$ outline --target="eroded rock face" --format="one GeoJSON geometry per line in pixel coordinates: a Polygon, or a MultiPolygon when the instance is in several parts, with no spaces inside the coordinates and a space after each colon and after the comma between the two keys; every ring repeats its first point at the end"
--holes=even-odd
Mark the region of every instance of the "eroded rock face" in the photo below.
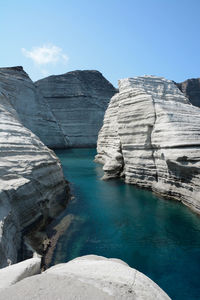
{"type": "Polygon", "coordinates": [[[29,129],[39,137],[44,144],[52,148],[54,147],[62,147],[65,143],[64,137],[51,111],[47,102],[37,90],[33,83],[27,74],[22,67],[13,67],[11,68],[0,68],[0,90],[9,100],[11,105],[14,107],[18,114],[18,116],[23,125],[29,129]]]}
{"type": "Polygon", "coordinates": [[[66,184],[60,163],[54,152],[50,150],[29,130],[22,125],[21,120],[17,112],[14,108],[11,98],[5,95],[3,88],[0,92],[0,267],[7,266],[9,262],[13,263],[17,261],[17,254],[22,245],[21,235],[23,230],[40,218],[44,219],[55,216],[58,212],[62,210],[67,200],[67,193],[66,184]]]}
{"type": "Polygon", "coordinates": [[[22,124],[38,136],[44,144],[51,148],[86,147],[95,147],[96,145],[98,132],[102,126],[104,114],[110,99],[117,90],[97,71],[77,71],[71,72],[61,75],[51,76],[33,83],[22,67],[12,67],[10,68],[0,68],[0,90],[8,99],[17,112],[22,124]]]}
{"type": "Polygon", "coordinates": [[[54,148],[64,148],[72,146],[95,146],[98,132],[102,122],[105,109],[110,98],[117,91],[98,71],[80,71],[72,72],[59,76],[51,76],[34,84],[20,66],[11,68],[0,68],[0,145],[1,149],[0,156],[0,228],[0,267],[17,261],[17,254],[22,242],[21,237],[22,231],[39,219],[47,219],[57,214],[63,207],[63,202],[66,202],[67,195],[66,186],[60,164],[53,152],[49,150],[46,146],[54,148]]]}
{"type": "Polygon", "coordinates": [[[141,300],[139,299],[150,300],[168,300],[170,299],[164,291],[159,288],[155,283],[143,274],[132,268],[122,261],[117,259],[107,259],[103,257],[92,255],[77,258],[67,263],[56,265],[40,275],[36,275],[25,279],[4,290],[1,290],[0,299],[19,300],[24,299],[28,300],[33,299],[46,299],[50,300],[59,299],[93,299],[97,300],[108,299],[119,300],[124,299],[141,300]]]}
{"type": "Polygon", "coordinates": [[[181,83],[176,83],[176,84],[178,87],[185,95],[190,101],[192,104],[198,107],[200,107],[200,78],[192,78],[194,79],[189,79],[181,83]]]}
{"type": "Polygon", "coordinates": [[[105,115],[104,124],[99,134],[98,141],[96,161],[104,164],[105,178],[124,176],[127,183],[135,184],[142,187],[149,188],[165,196],[170,196],[183,202],[187,205],[199,212],[200,210],[200,109],[191,105],[189,101],[174,84],[173,82],[162,78],[151,76],[146,76],[142,77],[130,78],[119,81],[119,93],[112,98],[105,115]]]}
{"type": "Polygon", "coordinates": [[[116,92],[116,89],[104,78],[100,72],[96,71],[74,71],[61,75],[51,76],[44,79],[40,80],[35,83],[38,89],[39,93],[43,95],[45,99],[48,103],[54,116],[57,121],[58,125],[64,136],[65,142],[62,147],[95,147],[96,145],[98,133],[102,125],[104,114],[110,99],[116,92]]]}

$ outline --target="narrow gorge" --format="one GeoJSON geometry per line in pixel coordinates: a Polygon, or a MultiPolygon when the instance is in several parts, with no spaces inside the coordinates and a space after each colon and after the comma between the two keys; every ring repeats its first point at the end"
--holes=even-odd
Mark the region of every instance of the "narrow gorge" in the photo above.
{"type": "Polygon", "coordinates": [[[1,134],[0,138],[1,150],[0,154],[1,166],[0,172],[1,180],[0,196],[1,204],[0,267],[19,261],[18,254],[22,248],[22,232],[41,218],[47,221],[63,210],[69,198],[68,185],[64,179],[60,163],[53,151],[47,148],[67,148],[73,146],[95,146],[99,128],[101,127],[104,113],[110,98],[117,90],[97,71],[78,71],[70,72],[60,76],[51,76],[34,84],[22,67],[13,67],[9,68],[0,68],[0,76],[1,134]],[[50,101],[51,97],[56,101],[55,105],[50,101]],[[84,116],[87,111],[86,119],[84,116]]]}
{"type": "MultiPolygon", "coordinates": [[[[159,196],[168,198],[180,201],[199,214],[200,207],[200,122],[199,93],[199,83],[198,79],[179,84],[161,77],[147,76],[123,79],[119,81],[119,91],[100,72],[91,70],[69,72],[62,75],[55,75],[33,82],[23,68],[19,67],[0,68],[0,237],[0,279],[1,299],[21,299],[25,297],[34,297],[39,281],[41,286],[38,297],[58,295],[62,298],[63,290],[68,286],[68,292],[78,297],[85,293],[85,299],[95,294],[97,299],[168,299],[170,298],[150,279],[135,269],[135,261],[118,253],[132,253],[133,245],[137,241],[139,249],[134,254],[140,258],[144,246],[152,245],[157,249],[158,245],[165,244],[163,257],[167,258],[165,251],[168,243],[173,246],[180,242],[179,236],[167,234],[166,223],[170,227],[166,216],[173,215],[174,210],[158,204],[161,200],[145,189],[151,190],[159,196]],[[47,239],[47,246],[52,246],[46,231],[47,225],[58,217],[62,224],[62,217],[72,216],[68,231],[62,233],[62,238],[58,237],[56,246],[65,237],[72,245],[75,240],[76,247],[63,260],[59,258],[58,263],[69,261],[65,264],[52,267],[40,275],[41,259],[37,254],[43,254],[43,242],[47,239]],[[149,222],[154,226],[162,214],[162,230],[156,230],[156,237],[140,229],[141,223],[146,226],[140,212],[146,198],[150,200],[144,204],[156,217],[149,222]],[[107,238],[104,232],[110,228],[112,239],[116,238],[115,252],[111,254],[112,247],[103,243],[107,238]],[[95,234],[99,232],[99,240],[80,230],[76,230],[81,223],[87,229],[87,222],[89,227],[93,227],[95,234]],[[35,244],[26,238],[34,230],[36,235],[35,244]],[[126,212],[129,208],[129,201],[135,203],[133,215],[126,212]],[[103,173],[98,163],[103,164],[104,178],[112,181],[101,181],[99,175],[103,173]],[[131,186],[131,192],[125,183],[144,188],[141,192],[131,186]],[[54,282],[58,290],[50,288],[46,295],[46,288],[54,282]],[[26,285],[34,287],[30,295],[26,294],[26,285]],[[96,246],[81,252],[85,244],[96,246]],[[98,252],[96,242],[107,250],[98,252]],[[114,257],[128,261],[129,265],[118,259],[105,259],[114,257]],[[26,260],[33,252],[37,252],[33,258],[26,260]],[[88,220],[85,225],[83,214],[87,215],[88,220]],[[71,223],[75,228],[70,237],[71,223]],[[134,230],[135,234],[133,241],[130,237],[134,230]],[[82,167],[83,157],[87,164],[82,167]],[[117,205],[110,209],[111,202],[117,205]],[[126,216],[126,221],[121,214],[121,210],[126,216]],[[95,163],[91,161],[96,153],[95,163]],[[74,202],[77,211],[73,211],[74,202]],[[36,276],[21,280],[32,275],[36,276]],[[82,269],[82,275],[77,271],[82,269]],[[97,146],[97,153],[93,150],[97,146]],[[76,257],[84,255],[82,259],[76,257]]],[[[188,233],[193,243],[199,232],[198,221],[190,211],[186,218],[191,229],[188,233]],[[197,228],[195,234],[193,228],[194,223],[197,228]]],[[[144,274],[148,273],[151,279],[159,281],[159,277],[148,271],[148,265],[144,263],[144,274]]],[[[200,274],[195,270],[196,255],[194,255],[194,274],[200,274]]],[[[180,208],[180,215],[185,217],[185,211],[180,208]]],[[[56,251],[51,261],[56,262],[56,251]]],[[[187,264],[188,251],[184,258],[187,264]]],[[[59,246],[56,250],[63,248],[59,246]]]]}

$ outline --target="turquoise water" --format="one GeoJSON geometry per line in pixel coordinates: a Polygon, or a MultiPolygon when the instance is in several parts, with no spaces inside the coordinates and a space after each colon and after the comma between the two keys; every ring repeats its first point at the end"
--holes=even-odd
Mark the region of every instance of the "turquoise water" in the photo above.
{"type": "Polygon", "coordinates": [[[134,186],[125,184],[120,180],[101,181],[102,166],[94,163],[93,160],[96,153],[94,149],[75,149],[71,150],[59,150],[55,152],[61,160],[65,176],[70,181],[75,198],[68,204],[67,213],[72,214],[74,218],[69,229],[59,240],[54,255],[52,264],[68,261],[78,256],[89,254],[95,254],[110,257],[120,258],[152,279],[167,292],[172,299],[189,300],[200,299],[200,217],[178,202],[160,199],[148,191],[135,188],[134,186]]]}

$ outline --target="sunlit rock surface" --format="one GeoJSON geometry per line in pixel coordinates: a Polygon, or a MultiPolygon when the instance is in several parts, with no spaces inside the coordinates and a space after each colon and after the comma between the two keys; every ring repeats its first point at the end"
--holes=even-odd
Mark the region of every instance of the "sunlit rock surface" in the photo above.
{"type": "Polygon", "coordinates": [[[1,290],[7,288],[12,285],[25,278],[41,273],[41,258],[36,256],[35,257],[23,261],[9,266],[4,268],[0,269],[0,293],[1,295],[1,290]]]}
{"type": "Polygon", "coordinates": [[[119,300],[123,299],[144,300],[166,300],[170,299],[164,291],[159,288],[155,283],[143,274],[132,268],[122,261],[117,259],[107,259],[103,257],[92,255],[87,256],[83,256],[64,264],[56,265],[40,275],[36,275],[25,279],[17,283],[6,289],[0,291],[0,299],[19,300],[24,299],[28,300],[35,299],[42,299],[53,300],[57,299],[64,300],[68,299],[72,300],[79,299],[93,299],[97,300],[108,299],[119,300]]]}
{"type": "Polygon", "coordinates": [[[67,198],[66,184],[60,163],[54,152],[50,150],[29,130],[22,125],[21,120],[17,112],[14,108],[10,97],[6,96],[0,88],[0,268],[18,260],[18,250],[22,247],[21,233],[25,229],[35,221],[41,218],[46,218],[55,216],[65,205],[67,198]]]}
{"type": "Polygon", "coordinates": [[[105,173],[104,178],[108,178],[124,176],[127,183],[135,184],[142,187],[149,188],[163,195],[172,197],[183,202],[187,205],[199,212],[200,206],[200,109],[190,104],[189,101],[175,85],[172,81],[163,78],[152,76],[145,76],[143,77],[129,78],[119,81],[119,93],[112,98],[105,114],[104,124],[99,133],[97,151],[96,161],[104,164],[103,168],[105,173]]]}
{"type": "Polygon", "coordinates": [[[92,147],[96,146],[98,133],[102,125],[104,114],[110,99],[116,92],[116,89],[104,78],[100,72],[96,71],[73,71],[62,75],[50,76],[36,82],[35,85],[37,86],[39,93],[43,95],[46,101],[50,107],[53,114],[64,137],[65,143],[63,143],[63,148],[68,147],[92,147]]]}

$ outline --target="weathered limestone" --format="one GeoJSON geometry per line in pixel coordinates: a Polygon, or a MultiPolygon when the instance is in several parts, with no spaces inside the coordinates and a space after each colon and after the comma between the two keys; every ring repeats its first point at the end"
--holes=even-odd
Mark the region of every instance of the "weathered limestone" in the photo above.
{"type": "Polygon", "coordinates": [[[200,78],[191,78],[193,79],[189,79],[181,83],[176,83],[176,84],[178,87],[190,101],[192,104],[198,107],[200,107],[200,78]]]}
{"type": "Polygon", "coordinates": [[[172,81],[167,80],[163,78],[152,76],[146,76],[142,77],[130,78],[119,81],[119,93],[112,98],[105,115],[104,124],[99,134],[98,141],[96,161],[104,164],[105,178],[124,176],[127,183],[136,184],[142,187],[149,188],[165,196],[170,196],[184,203],[199,212],[200,208],[200,109],[191,105],[189,101],[175,85],[172,81]]]}
{"type": "Polygon", "coordinates": [[[10,102],[17,112],[22,124],[38,136],[44,144],[51,148],[85,147],[87,146],[95,147],[97,139],[98,132],[102,125],[104,113],[110,99],[117,90],[97,71],[75,71],[60,75],[48,77],[38,81],[34,84],[26,73],[22,67],[12,67],[10,68],[0,68],[0,90],[10,101],[10,102]]]}
{"type": "Polygon", "coordinates": [[[110,99],[116,92],[116,89],[104,78],[100,72],[96,71],[74,71],[61,75],[51,76],[38,81],[34,84],[37,86],[39,93],[43,95],[45,99],[48,103],[62,133],[66,144],[63,144],[63,148],[68,147],[95,147],[96,145],[98,133],[102,125],[104,114],[110,99]]]}
{"type": "Polygon", "coordinates": [[[170,299],[165,292],[158,287],[155,283],[143,274],[136,270],[130,267],[122,261],[117,259],[108,259],[98,256],[90,255],[75,259],[67,263],[56,265],[40,275],[36,275],[25,279],[15,284],[8,288],[0,291],[0,300],[8,299],[11,300],[19,300],[24,299],[28,300],[35,299],[44,299],[53,300],[58,299],[62,300],[67,299],[93,299],[97,300],[108,299],[119,300],[123,299],[144,300],[165,300],[170,299]]]}
{"type": "Polygon", "coordinates": [[[29,130],[23,126],[20,120],[21,119],[12,104],[11,98],[7,96],[0,89],[0,267],[7,266],[11,260],[12,264],[18,260],[18,251],[22,245],[22,231],[41,218],[45,220],[54,216],[63,209],[67,199],[67,188],[60,163],[54,152],[50,150],[29,130]]]}
{"type": "Polygon", "coordinates": [[[22,261],[22,262],[11,265],[2,269],[0,269],[0,292],[1,294],[1,290],[5,289],[23,279],[37,274],[41,273],[41,268],[40,270],[41,264],[41,258],[38,256],[33,257],[33,258],[22,261]]]}
{"type": "Polygon", "coordinates": [[[29,129],[39,137],[44,144],[52,148],[57,147],[62,147],[65,143],[64,137],[51,111],[47,102],[37,90],[33,83],[22,67],[14,67],[10,68],[0,68],[0,90],[9,100],[11,105],[14,107],[18,114],[18,116],[23,125],[29,129]]]}
{"type": "Polygon", "coordinates": [[[95,146],[98,130],[101,126],[105,109],[110,98],[117,91],[98,71],[77,71],[58,76],[51,76],[34,84],[20,66],[11,68],[0,68],[0,151],[0,267],[6,266],[9,261],[14,262],[18,261],[18,251],[22,245],[22,231],[39,219],[45,220],[54,216],[62,209],[67,197],[66,186],[60,164],[53,152],[49,150],[46,146],[54,148],[64,148],[72,146],[95,146]]]}

